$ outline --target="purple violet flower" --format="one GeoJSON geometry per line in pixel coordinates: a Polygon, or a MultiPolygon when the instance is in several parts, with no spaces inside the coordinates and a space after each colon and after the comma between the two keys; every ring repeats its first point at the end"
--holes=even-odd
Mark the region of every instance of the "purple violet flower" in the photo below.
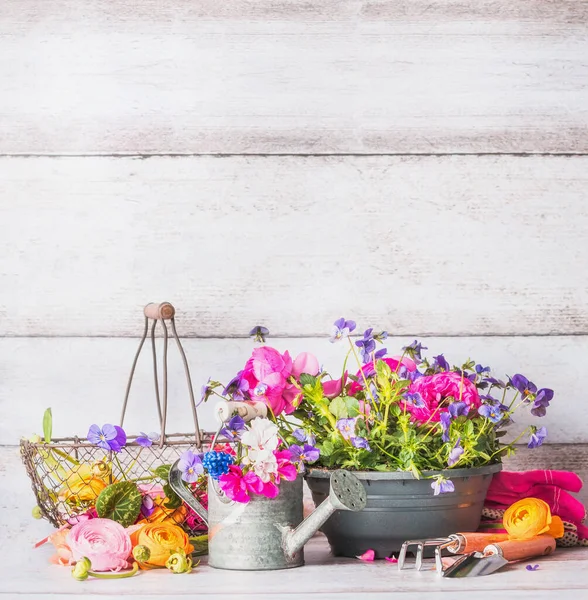
{"type": "Polygon", "coordinates": [[[547,407],[549,407],[550,402],[553,398],[554,394],[553,390],[547,388],[543,388],[538,391],[531,409],[531,413],[537,417],[541,417],[545,416],[547,407]]]}
{"type": "Polygon", "coordinates": [[[255,327],[249,332],[249,336],[252,336],[256,342],[265,343],[265,336],[269,336],[269,330],[265,327],[259,325],[255,327]]]}
{"type": "Polygon", "coordinates": [[[299,441],[301,442],[305,442],[307,438],[306,432],[301,428],[296,428],[292,433],[293,437],[299,441]]]}
{"type": "Polygon", "coordinates": [[[542,445],[547,436],[547,431],[546,427],[542,427],[538,429],[533,426],[530,436],[528,444],[528,449],[533,449],[538,447],[542,445]]]}
{"type": "Polygon", "coordinates": [[[363,363],[366,364],[371,361],[371,353],[375,351],[376,347],[376,343],[372,335],[373,329],[369,327],[364,333],[362,339],[356,341],[355,344],[360,349],[360,353],[362,357],[363,363]]]}
{"type": "Polygon", "coordinates": [[[371,448],[366,438],[360,437],[353,437],[355,438],[351,438],[351,442],[354,447],[358,448],[365,449],[370,452],[371,452],[371,448]]]}
{"type": "Polygon", "coordinates": [[[188,450],[182,454],[178,463],[178,467],[182,474],[181,476],[182,480],[188,483],[195,483],[203,472],[204,473],[201,457],[188,450]]]}
{"type": "Polygon", "coordinates": [[[456,464],[459,460],[464,451],[460,444],[461,442],[461,438],[458,438],[454,447],[450,452],[448,459],[448,466],[451,467],[456,464]]]}
{"type": "Polygon", "coordinates": [[[304,444],[304,447],[295,444],[288,447],[292,455],[292,462],[300,464],[301,463],[313,463],[319,458],[320,454],[319,449],[309,444],[304,444]]]}
{"type": "Polygon", "coordinates": [[[206,384],[201,387],[201,396],[200,403],[205,402],[211,394],[212,393],[212,389],[209,385],[210,381],[211,383],[211,378],[209,377],[206,384]]]}
{"type": "Polygon", "coordinates": [[[460,416],[467,416],[469,412],[469,406],[464,402],[453,402],[448,406],[448,410],[452,418],[456,418],[460,416]]]}
{"type": "Polygon", "coordinates": [[[452,481],[439,476],[435,481],[432,482],[431,486],[434,491],[434,495],[436,496],[440,494],[446,493],[450,493],[455,491],[454,485],[452,481]]]}
{"type": "Polygon", "coordinates": [[[528,396],[536,393],[537,389],[536,385],[521,374],[515,374],[511,379],[512,384],[521,394],[522,399],[525,400],[528,396]]]}
{"type": "Polygon", "coordinates": [[[489,373],[490,371],[490,367],[484,367],[480,364],[476,364],[475,367],[475,371],[478,375],[482,375],[484,373],[489,373]]]}
{"type": "Polygon", "coordinates": [[[356,323],[351,320],[345,320],[343,317],[334,322],[332,330],[330,339],[331,343],[338,341],[343,338],[348,337],[350,333],[354,331],[356,327],[356,323]]]}
{"type": "Polygon", "coordinates": [[[374,358],[375,360],[382,359],[387,353],[387,348],[382,348],[374,353],[374,358]]]}
{"type": "Polygon", "coordinates": [[[354,437],[356,422],[357,418],[345,418],[337,420],[336,426],[342,434],[343,438],[348,440],[354,437]]]}
{"type": "Polygon", "coordinates": [[[240,439],[242,434],[246,429],[245,421],[238,415],[234,415],[228,422],[220,431],[219,434],[224,436],[226,438],[232,440],[240,439]]]}
{"type": "Polygon", "coordinates": [[[488,419],[494,423],[497,423],[503,419],[503,413],[497,407],[488,404],[484,404],[478,408],[478,413],[482,416],[488,419]]]}
{"type": "Polygon", "coordinates": [[[497,379],[493,377],[485,377],[484,382],[490,383],[492,387],[493,386],[498,387],[503,389],[506,387],[506,383],[501,380],[497,379]]]}
{"type": "Polygon", "coordinates": [[[152,497],[147,494],[143,496],[142,503],[140,511],[143,518],[148,518],[154,512],[155,508],[155,504],[152,497]]]}
{"type": "Polygon", "coordinates": [[[109,451],[119,452],[126,443],[126,434],[122,428],[118,426],[114,426],[110,424],[105,424],[101,429],[98,425],[94,424],[90,426],[87,436],[87,440],[91,443],[109,451]]]}
{"type": "Polygon", "coordinates": [[[410,357],[417,363],[422,362],[422,358],[421,354],[423,350],[427,350],[428,348],[423,346],[418,340],[414,340],[411,344],[407,346],[402,348],[403,352],[410,357]]]}
{"type": "Polygon", "coordinates": [[[440,368],[441,370],[448,371],[450,370],[450,366],[449,364],[444,357],[443,354],[441,354],[432,358],[434,358],[433,368],[440,368]]]}
{"type": "Polygon", "coordinates": [[[227,395],[231,396],[236,400],[241,400],[241,401],[245,399],[245,395],[249,390],[249,384],[247,380],[242,377],[244,371],[239,371],[235,377],[229,382],[223,391],[223,395],[227,395]]]}
{"type": "Polygon", "coordinates": [[[449,442],[450,437],[449,435],[449,431],[451,423],[451,416],[449,412],[443,412],[440,416],[440,421],[442,428],[443,433],[442,434],[442,442],[449,442]]]}
{"type": "Polygon", "coordinates": [[[404,396],[405,401],[407,404],[415,406],[417,408],[421,408],[426,406],[426,405],[420,393],[418,392],[411,393],[407,392],[404,396]]]}
{"type": "Polygon", "coordinates": [[[540,565],[538,564],[533,565],[529,564],[530,565],[526,565],[526,570],[529,571],[537,571],[540,567],[540,565]]]}
{"type": "Polygon", "coordinates": [[[140,435],[136,438],[135,442],[143,447],[150,447],[155,442],[159,441],[160,435],[156,432],[151,432],[148,434],[140,431],[140,435]]]}

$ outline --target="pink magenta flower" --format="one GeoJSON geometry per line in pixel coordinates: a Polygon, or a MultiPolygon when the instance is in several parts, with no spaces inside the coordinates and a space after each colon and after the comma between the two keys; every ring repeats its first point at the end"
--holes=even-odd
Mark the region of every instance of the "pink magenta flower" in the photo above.
{"type": "Polygon", "coordinates": [[[445,406],[449,402],[443,402],[450,398],[464,403],[469,407],[477,408],[482,404],[475,384],[468,379],[455,372],[442,372],[433,375],[420,377],[412,383],[408,391],[410,394],[419,393],[425,405],[417,407],[413,404],[406,403],[406,410],[411,413],[413,420],[421,423],[426,421],[439,422],[441,418],[441,406],[445,406]]]}
{"type": "Polygon", "coordinates": [[[322,381],[324,397],[332,399],[340,395],[347,381],[348,373],[346,370],[341,379],[326,381],[322,381]]]}
{"type": "MultiPolygon", "coordinates": [[[[374,362],[369,362],[362,367],[356,374],[358,381],[352,383],[349,389],[349,395],[352,396],[358,393],[364,387],[363,379],[374,375],[375,371],[374,362]]],[[[417,367],[416,363],[412,359],[407,357],[396,356],[382,359],[390,368],[394,373],[402,364],[408,371],[412,372],[416,371],[417,367]]]]}
{"type": "Polygon", "coordinates": [[[74,560],[78,561],[85,557],[91,560],[93,571],[118,571],[128,566],[128,558],[132,550],[131,540],[126,530],[118,523],[109,519],[97,518],[82,522],[72,527],[67,538],[67,544],[71,549],[74,560]]]}
{"type": "Polygon", "coordinates": [[[236,465],[230,465],[228,473],[224,474],[219,477],[219,485],[221,489],[226,495],[231,500],[242,503],[248,503],[250,500],[250,493],[261,494],[265,486],[256,474],[250,471],[244,474],[241,468],[236,465]]]}
{"type": "Polygon", "coordinates": [[[284,479],[288,481],[294,481],[298,474],[297,466],[292,461],[292,455],[291,451],[286,449],[274,452],[274,454],[277,460],[277,469],[278,479],[284,479]]]}
{"type": "Polygon", "coordinates": [[[318,375],[320,369],[319,366],[318,360],[315,355],[307,352],[301,352],[296,358],[293,363],[292,374],[297,380],[303,372],[304,373],[314,376],[318,375]]]}

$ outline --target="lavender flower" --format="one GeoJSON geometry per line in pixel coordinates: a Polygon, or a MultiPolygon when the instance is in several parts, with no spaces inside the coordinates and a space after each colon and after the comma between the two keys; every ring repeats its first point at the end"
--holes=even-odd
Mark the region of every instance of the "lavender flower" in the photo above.
{"type": "Polygon", "coordinates": [[[451,467],[455,465],[459,461],[461,456],[464,452],[464,449],[460,446],[461,438],[458,438],[453,448],[450,452],[448,459],[448,466],[451,467]]]}
{"type": "Polygon", "coordinates": [[[143,447],[150,447],[153,443],[158,441],[160,439],[160,435],[156,432],[151,432],[148,434],[140,431],[140,435],[135,439],[136,443],[143,447]]]}
{"type": "Polygon", "coordinates": [[[546,427],[542,427],[538,429],[536,427],[532,427],[530,436],[528,444],[528,449],[533,449],[538,447],[542,445],[547,436],[547,431],[546,427]]]}
{"type": "Polygon", "coordinates": [[[546,388],[541,388],[537,393],[535,400],[531,409],[531,413],[537,417],[541,417],[545,416],[547,407],[548,407],[554,395],[553,390],[546,388]]]}
{"type": "Polygon", "coordinates": [[[253,336],[255,341],[263,343],[265,342],[265,336],[269,336],[269,330],[265,327],[258,325],[253,328],[249,333],[249,336],[253,336]]]}
{"type": "Polygon", "coordinates": [[[451,416],[449,412],[443,412],[440,416],[440,421],[442,428],[442,442],[449,442],[450,437],[449,436],[449,431],[451,423],[451,416]]]}
{"type": "Polygon", "coordinates": [[[354,437],[356,422],[356,418],[346,418],[337,420],[336,426],[342,434],[343,438],[348,440],[354,437]]]}
{"type": "Polygon", "coordinates": [[[234,415],[228,422],[225,427],[220,430],[219,434],[230,440],[235,440],[240,439],[242,434],[246,429],[245,421],[238,415],[234,415]]]}
{"type": "Polygon", "coordinates": [[[488,419],[494,423],[497,423],[503,419],[503,413],[496,407],[488,404],[484,404],[478,408],[478,413],[482,416],[488,419]]]}
{"type": "Polygon", "coordinates": [[[182,473],[181,477],[184,482],[191,483],[195,483],[198,479],[200,475],[205,471],[200,457],[189,450],[182,454],[178,463],[178,468],[182,473]]]}
{"type": "Polygon", "coordinates": [[[428,348],[423,346],[418,340],[414,340],[411,344],[407,346],[402,348],[404,353],[411,358],[417,363],[421,362],[422,358],[421,354],[423,350],[427,350],[428,348]]]}
{"type": "Polygon", "coordinates": [[[110,424],[105,424],[101,429],[98,425],[94,424],[90,426],[87,436],[87,440],[91,443],[109,451],[119,452],[126,443],[127,438],[126,434],[122,428],[118,426],[114,426],[110,424]]]}
{"type": "Polygon", "coordinates": [[[467,416],[469,412],[469,406],[464,402],[452,402],[448,407],[448,411],[452,418],[456,418],[460,416],[467,416]]]}
{"type": "Polygon", "coordinates": [[[351,442],[354,447],[358,448],[365,449],[370,452],[371,452],[371,448],[366,438],[360,437],[353,437],[355,438],[351,438],[351,442]]]}
{"type": "Polygon", "coordinates": [[[449,371],[450,370],[450,366],[449,364],[444,357],[443,354],[433,357],[434,358],[434,362],[432,366],[436,369],[440,369],[445,371],[449,371]]]}
{"type": "Polygon", "coordinates": [[[249,384],[247,380],[242,377],[244,371],[239,371],[235,377],[227,384],[223,391],[223,395],[227,395],[232,396],[233,399],[241,401],[245,399],[245,395],[249,390],[249,384]]]}
{"type": "Polygon", "coordinates": [[[530,401],[527,397],[534,394],[538,391],[536,385],[521,374],[515,374],[511,379],[512,385],[521,393],[521,397],[525,400],[530,401]]]}
{"type": "Polygon", "coordinates": [[[350,333],[354,331],[356,327],[356,323],[351,320],[345,320],[343,317],[334,322],[331,334],[330,341],[333,343],[345,337],[348,337],[350,333]]]}
{"type": "Polygon", "coordinates": [[[434,495],[436,496],[440,494],[447,493],[455,492],[455,488],[453,482],[440,476],[430,485],[434,491],[434,495]]]}

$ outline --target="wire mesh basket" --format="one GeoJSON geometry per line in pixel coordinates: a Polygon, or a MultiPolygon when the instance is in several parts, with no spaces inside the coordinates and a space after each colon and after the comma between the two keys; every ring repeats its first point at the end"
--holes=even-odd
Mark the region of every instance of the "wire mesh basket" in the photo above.
{"type": "MultiPolygon", "coordinates": [[[[206,524],[174,494],[166,481],[169,468],[187,449],[200,453],[209,449],[214,435],[200,431],[187,360],[175,328],[175,308],[169,303],[147,304],[144,310],[145,320],[144,332],[133,362],[124,400],[120,422],[123,427],[129,395],[136,365],[148,333],[151,319],[151,343],[153,359],[156,402],[161,432],[152,439],[145,440],[145,436],[129,436],[119,451],[105,449],[77,437],[51,439],[48,443],[40,439],[22,440],[20,446],[21,454],[41,515],[57,527],[74,523],[82,519],[95,515],[95,504],[101,492],[111,484],[126,481],[135,483],[142,496],[142,504],[137,522],[170,522],[180,525],[191,535],[200,535],[206,532],[206,524]],[[167,371],[168,329],[166,320],[169,324],[184,364],[194,424],[193,433],[166,434],[167,408],[167,371]],[[160,395],[155,334],[157,323],[163,326],[163,349],[162,388],[160,395]]],[[[193,493],[206,502],[206,487],[198,488],[195,483],[193,493]]]]}

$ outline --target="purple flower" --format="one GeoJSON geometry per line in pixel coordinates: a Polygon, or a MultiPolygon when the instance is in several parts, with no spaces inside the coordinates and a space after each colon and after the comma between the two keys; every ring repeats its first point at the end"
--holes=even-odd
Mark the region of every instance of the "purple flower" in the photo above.
{"type": "Polygon", "coordinates": [[[425,406],[425,403],[420,393],[418,392],[411,393],[407,392],[404,396],[405,401],[407,404],[415,406],[417,408],[421,408],[425,406]]]}
{"type": "Polygon", "coordinates": [[[547,436],[547,431],[546,427],[542,427],[538,429],[536,427],[532,427],[530,436],[528,444],[528,449],[533,449],[538,447],[542,445],[547,436]]]}
{"type": "Polygon", "coordinates": [[[143,496],[141,508],[140,512],[144,519],[152,515],[155,509],[155,504],[152,497],[147,494],[143,496]]]}
{"type": "Polygon", "coordinates": [[[505,382],[502,381],[493,377],[485,377],[484,381],[491,384],[491,386],[495,386],[501,388],[505,388],[506,386],[505,382]]]}
{"type": "Polygon", "coordinates": [[[351,439],[351,442],[354,447],[359,448],[365,449],[371,452],[371,448],[366,438],[360,437],[355,437],[351,439]]]}
{"type": "Polygon", "coordinates": [[[249,336],[253,336],[255,341],[260,342],[265,342],[265,336],[269,336],[269,330],[265,327],[258,325],[253,328],[249,333],[249,336]]]}
{"type": "Polygon", "coordinates": [[[109,451],[119,452],[126,443],[126,434],[122,428],[118,426],[114,426],[110,424],[106,424],[100,429],[99,425],[94,424],[90,426],[87,436],[87,440],[91,443],[109,451]]]}
{"type": "Polygon", "coordinates": [[[223,391],[223,395],[228,395],[232,396],[236,400],[245,400],[245,395],[249,390],[249,384],[247,380],[242,377],[243,371],[239,371],[235,377],[229,382],[223,391]]]}
{"type": "Polygon", "coordinates": [[[547,407],[548,407],[554,395],[553,390],[546,388],[541,388],[537,393],[535,400],[531,409],[531,413],[537,417],[541,417],[545,416],[547,407]]]}
{"type": "Polygon", "coordinates": [[[418,363],[422,361],[422,357],[421,354],[423,350],[427,350],[428,348],[423,346],[418,340],[414,340],[411,344],[407,346],[402,348],[404,353],[410,357],[418,363]]]}
{"type": "Polygon", "coordinates": [[[381,342],[385,341],[388,337],[388,332],[384,331],[380,332],[382,333],[376,334],[374,335],[374,339],[375,339],[380,342],[381,342]]]}
{"type": "Polygon", "coordinates": [[[160,435],[156,432],[151,432],[148,434],[140,431],[140,435],[135,439],[136,443],[143,447],[148,447],[152,446],[152,444],[160,439],[160,435]]]}
{"type": "Polygon", "coordinates": [[[535,384],[528,380],[527,378],[520,374],[515,374],[511,379],[512,385],[520,392],[523,399],[526,399],[527,396],[537,393],[537,388],[535,384]]]}
{"type": "Polygon", "coordinates": [[[528,564],[530,565],[526,565],[526,570],[531,571],[536,571],[538,570],[540,566],[539,564],[532,565],[528,564]]]}
{"type": "Polygon", "coordinates": [[[478,413],[482,416],[488,419],[494,423],[497,423],[503,419],[503,413],[496,407],[488,404],[484,404],[478,408],[478,413]]]}
{"type": "Polygon", "coordinates": [[[383,358],[387,353],[387,348],[382,348],[374,353],[374,358],[375,360],[383,358]]]}
{"type": "Polygon", "coordinates": [[[220,430],[219,434],[224,436],[226,438],[233,440],[240,439],[241,435],[246,429],[245,421],[238,415],[234,415],[228,422],[225,427],[220,430]]]}
{"type": "Polygon", "coordinates": [[[475,372],[480,375],[487,372],[490,372],[490,367],[484,367],[480,364],[476,364],[478,365],[475,365],[475,372]]]}
{"type": "Polygon", "coordinates": [[[467,416],[469,412],[469,406],[464,402],[453,402],[448,406],[448,410],[452,418],[456,418],[460,416],[467,416]]]}
{"type": "Polygon", "coordinates": [[[292,457],[292,462],[302,466],[303,463],[312,463],[319,459],[320,453],[319,449],[309,444],[304,444],[303,447],[295,444],[289,447],[292,457]]]}
{"type": "Polygon", "coordinates": [[[449,431],[451,423],[451,416],[449,412],[443,412],[440,416],[440,421],[442,428],[443,433],[442,436],[442,442],[449,442],[449,431]]]}
{"type": "Polygon", "coordinates": [[[201,387],[201,398],[200,403],[205,402],[211,394],[212,392],[212,388],[208,385],[211,381],[210,377],[209,376],[207,383],[201,387]]]}
{"type": "Polygon", "coordinates": [[[458,439],[454,447],[450,452],[448,459],[448,466],[450,467],[456,464],[459,460],[464,451],[460,444],[462,438],[458,438],[458,439]]]}
{"type": "Polygon", "coordinates": [[[434,358],[434,361],[433,366],[436,370],[438,366],[438,368],[445,371],[449,371],[450,370],[450,366],[449,364],[444,357],[443,354],[441,354],[432,358],[434,358]]]}
{"type": "Polygon", "coordinates": [[[356,418],[346,418],[342,419],[339,419],[336,424],[344,439],[350,439],[354,437],[356,422],[356,418]]]}
{"type": "Polygon", "coordinates": [[[308,433],[299,427],[298,429],[294,430],[292,435],[299,441],[303,443],[307,443],[313,446],[316,442],[316,438],[312,433],[308,433]]]}
{"type": "Polygon", "coordinates": [[[376,343],[373,337],[372,333],[373,329],[369,327],[364,333],[362,339],[356,341],[355,345],[360,348],[360,353],[362,357],[363,363],[366,364],[371,361],[371,353],[375,351],[376,343]]]}
{"type": "Polygon", "coordinates": [[[436,496],[440,494],[454,492],[455,488],[453,482],[449,480],[442,477],[438,477],[431,485],[431,486],[434,491],[434,495],[436,496]]]}
{"type": "Polygon", "coordinates": [[[351,320],[345,320],[343,317],[334,322],[331,334],[330,341],[333,343],[345,337],[348,337],[350,333],[354,331],[356,327],[356,323],[351,320]]]}
{"type": "Polygon", "coordinates": [[[189,450],[182,454],[178,463],[178,468],[182,473],[181,477],[184,482],[191,483],[195,483],[198,479],[200,475],[205,471],[200,457],[189,450]]]}

